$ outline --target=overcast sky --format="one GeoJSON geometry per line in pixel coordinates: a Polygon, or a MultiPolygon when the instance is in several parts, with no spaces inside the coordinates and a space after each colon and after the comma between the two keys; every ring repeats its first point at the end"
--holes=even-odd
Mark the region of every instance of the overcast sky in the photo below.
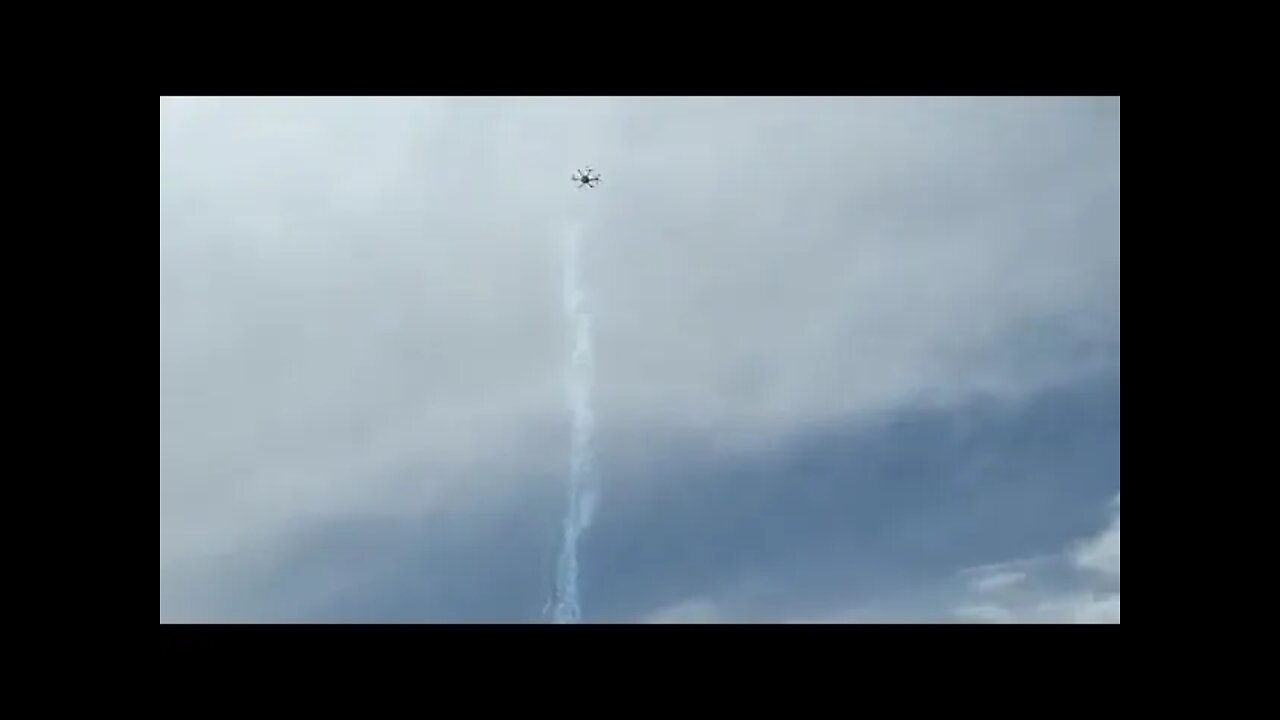
{"type": "Polygon", "coordinates": [[[561,302],[561,244],[574,224],[585,232],[583,276],[595,319],[597,456],[602,475],[601,505],[581,547],[583,619],[608,622],[1119,621],[1120,269],[1119,98],[545,98],[161,98],[160,133],[160,620],[543,622],[563,512],[569,443],[565,377],[571,338],[561,302]],[[569,176],[589,163],[604,175],[599,188],[575,190],[569,176]]]}

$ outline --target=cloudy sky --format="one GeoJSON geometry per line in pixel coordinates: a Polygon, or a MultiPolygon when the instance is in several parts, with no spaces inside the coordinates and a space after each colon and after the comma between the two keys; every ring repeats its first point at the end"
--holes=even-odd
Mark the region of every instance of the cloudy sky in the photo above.
{"type": "Polygon", "coordinates": [[[561,300],[562,242],[573,226],[585,231],[583,276],[595,322],[595,448],[603,489],[599,507],[581,546],[583,619],[600,622],[1118,622],[1120,609],[1120,127],[1118,98],[538,98],[161,98],[160,116],[160,616],[163,621],[543,622],[564,508],[570,425],[565,386],[571,339],[561,300]],[[569,175],[589,163],[604,174],[599,188],[575,191],[569,175]]]}

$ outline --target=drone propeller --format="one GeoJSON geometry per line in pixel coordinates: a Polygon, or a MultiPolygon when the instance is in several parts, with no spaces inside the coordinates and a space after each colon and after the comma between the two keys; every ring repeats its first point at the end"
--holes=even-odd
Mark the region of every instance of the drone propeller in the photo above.
{"type": "Polygon", "coordinates": [[[594,173],[593,167],[588,166],[584,169],[579,169],[570,179],[578,184],[579,189],[584,185],[591,187],[595,187],[600,181],[601,177],[598,173],[594,173]]]}

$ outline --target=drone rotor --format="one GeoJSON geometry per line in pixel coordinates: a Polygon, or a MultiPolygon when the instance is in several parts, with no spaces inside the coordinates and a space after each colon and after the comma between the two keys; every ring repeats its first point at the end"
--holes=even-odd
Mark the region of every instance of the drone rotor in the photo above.
{"type": "Polygon", "coordinates": [[[601,177],[591,166],[586,166],[585,169],[578,169],[576,173],[571,177],[572,181],[578,184],[579,190],[583,185],[594,188],[599,184],[601,177]]]}

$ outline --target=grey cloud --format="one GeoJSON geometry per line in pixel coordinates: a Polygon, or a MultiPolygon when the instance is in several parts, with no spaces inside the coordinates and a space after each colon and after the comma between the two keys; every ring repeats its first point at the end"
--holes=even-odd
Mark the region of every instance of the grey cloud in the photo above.
{"type": "Polygon", "coordinates": [[[197,597],[213,576],[199,568],[247,566],[323,526],[372,513],[406,520],[460,504],[539,492],[563,467],[565,334],[559,307],[558,233],[571,221],[583,222],[591,236],[587,277],[598,318],[598,412],[619,453],[642,455],[648,438],[684,436],[743,449],[827,424],[893,414],[905,407],[962,403],[975,394],[1021,397],[1099,370],[1119,351],[1119,101],[1114,99],[416,99],[161,99],[161,597],[197,597]],[[588,161],[605,173],[599,190],[574,192],[567,176],[588,161]]]}
{"type": "MultiPolygon", "coordinates": [[[[714,605],[721,620],[750,621],[843,617],[857,605],[858,617],[891,620],[946,619],[968,588],[969,577],[957,588],[950,577],[959,568],[1006,560],[1011,552],[1053,556],[1096,532],[1098,498],[1113,493],[1119,482],[1118,379],[1109,376],[1058,388],[1031,401],[1000,401],[959,408],[903,410],[877,424],[854,423],[831,426],[792,442],[743,452],[687,441],[630,455],[614,431],[604,453],[609,489],[585,550],[590,568],[584,581],[592,609],[608,620],[643,617],[694,598],[714,605]]],[[[1004,573],[1029,572],[1028,568],[1005,565],[981,582],[1004,573]]],[[[1042,571],[1033,578],[1041,589],[1056,576],[1042,571]]]]}
{"type": "Polygon", "coordinates": [[[1077,365],[1061,357],[1011,367],[997,352],[1027,327],[1048,321],[1072,324],[1073,335],[1085,341],[1109,338],[1118,297],[1118,126],[1110,127],[1084,104],[992,101],[766,101],[727,102],[723,116],[687,118],[676,106],[635,112],[649,142],[618,152],[615,184],[595,214],[594,278],[600,305],[600,349],[604,400],[653,417],[655,422],[744,429],[762,423],[768,430],[974,391],[1024,390],[1077,365]],[[696,150],[679,141],[706,137],[696,150]],[[730,147],[715,164],[703,158],[730,147]]]}
{"type": "MultiPolygon", "coordinates": [[[[999,595],[966,596],[984,574],[1025,573],[1041,597],[1073,586],[1051,584],[1070,563],[1036,560],[973,570],[952,580],[956,569],[1032,551],[1047,559],[1097,533],[1097,502],[1118,487],[1118,420],[1114,382],[1062,388],[1031,403],[990,403],[990,407],[908,412],[877,428],[843,426],[783,447],[734,454],[684,437],[654,443],[637,455],[616,451],[616,438],[603,448],[606,498],[584,548],[584,597],[589,621],[732,622],[815,618],[839,621],[924,621],[949,618],[955,606],[1003,600],[999,595]]],[[[166,603],[175,617],[336,620],[538,621],[547,595],[563,505],[563,481],[555,472],[491,479],[504,493],[457,493],[415,511],[348,512],[342,519],[316,518],[269,548],[198,567],[190,583],[173,579],[166,603]],[[194,597],[177,592],[186,584],[199,588],[194,597]]],[[[400,473],[409,483],[422,475],[410,465],[400,473]]],[[[370,487],[391,481],[372,475],[370,487]]]]}

